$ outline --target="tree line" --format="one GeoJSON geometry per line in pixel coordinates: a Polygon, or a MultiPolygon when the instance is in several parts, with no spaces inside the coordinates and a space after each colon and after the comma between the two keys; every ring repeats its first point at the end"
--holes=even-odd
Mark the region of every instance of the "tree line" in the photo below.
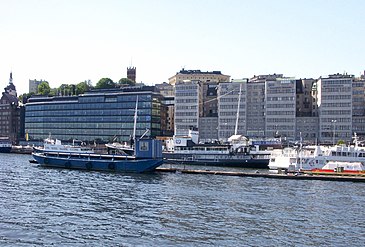
{"type": "Polygon", "coordinates": [[[30,93],[26,93],[20,96],[19,100],[24,102],[33,95],[50,96],[66,96],[77,95],[82,94],[93,89],[105,89],[118,88],[126,86],[134,86],[135,82],[127,78],[122,78],[117,82],[115,82],[109,78],[101,78],[94,87],[90,80],[85,81],[75,84],[63,84],[56,88],[51,88],[48,81],[43,81],[39,84],[37,89],[37,93],[32,92],[30,93]]]}

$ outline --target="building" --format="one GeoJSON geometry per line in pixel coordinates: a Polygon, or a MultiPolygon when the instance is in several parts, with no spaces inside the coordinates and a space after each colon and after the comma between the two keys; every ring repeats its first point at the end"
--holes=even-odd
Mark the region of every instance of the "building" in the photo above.
{"type": "Polygon", "coordinates": [[[230,76],[222,74],[221,71],[202,72],[201,70],[188,70],[182,69],[175,75],[169,78],[169,84],[174,85],[178,83],[179,82],[188,81],[186,80],[195,81],[199,81],[203,83],[208,82],[214,82],[218,83],[223,82],[229,82],[230,80],[230,76]]]}
{"type": "Polygon", "coordinates": [[[136,67],[128,67],[127,70],[127,78],[133,81],[134,82],[136,82],[136,67]]]}
{"type": "Polygon", "coordinates": [[[362,74],[361,77],[357,78],[354,79],[352,90],[352,132],[357,134],[357,135],[363,139],[365,139],[365,75],[365,71],[363,76],[362,74]]]}
{"type": "Polygon", "coordinates": [[[174,90],[174,86],[165,82],[164,83],[155,85],[156,91],[162,95],[163,97],[161,104],[162,109],[161,112],[161,127],[162,135],[165,136],[172,136],[174,133],[174,113],[175,103],[174,90]]]}
{"type": "Polygon", "coordinates": [[[202,117],[202,87],[200,81],[180,81],[175,84],[175,106],[174,119],[175,135],[180,136],[188,135],[189,129],[199,129],[199,118],[202,117]]]}
{"type": "Polygon", "coordinates": [[[239,82],[221,83],[218,86],[218,139],[222,141],[227,141],[228,138],[235,134],[246,135],[246,122],[247,124],[246,115],[246,111],[247,79],[239,82]]]}
{"type": "Polygon", "coordinates": [[[292,78],[283,78],[279,78],[266,80],[265,85],[265,114],[266,120],[265,133],[266,137],[272,137],[279,136],[287,138],[287,140],[295,140],[296,134],[296,80],[292,78]]]}
{"type": "Polygon", "coordinates": [[[147,136],[155,137],[161,135],[161,95],[154,92],[152,87],[125,87],[122,89],[115,89],[92,91],[86,93],[78,96],[58,97],[31,97],[26,105],[26,111],[25,128],[28,135],[31,140],[43,140],[50,134],[55,138],[65,141],[70,141],[74,139],[93,143],[94,141],[104,143],[115,140],[122,141],[129,141],[133,134],[136,103],[138,101],[137,113],[136,137],[140,136],[148,129],[149,131],[147,136]]]}
{"type": "Polygon", "coordinates": [[[340,140],[347,141],[351,141],[352,137],[352,84],[354,80],[354,76],[345,74],[334,74],[329,76],[326,78],[319,78],[317,82],[317,92],[318,96],[317,102],[319,118],[319,141],[323,143],[336,143],[340,140]]]}
{"type": "Polygon", "coordinates": [[[37,94],[38,92],[38,86],[43,82],[42,78],[40,81],[36,80],[37,79],[31,80],[29,78],[29,93],[32,93],[37,94]]]}
{"type": "Polygon", "coordinates": [[[4,88],[4,91],[0,100],[0,137],[7,137],[15,144],[19,143],[20,135],[20,116],[21,108],[20,108],[15,85],[13,83],[12,73],[10,73],[9,84],[8,86],[4,88]]]}

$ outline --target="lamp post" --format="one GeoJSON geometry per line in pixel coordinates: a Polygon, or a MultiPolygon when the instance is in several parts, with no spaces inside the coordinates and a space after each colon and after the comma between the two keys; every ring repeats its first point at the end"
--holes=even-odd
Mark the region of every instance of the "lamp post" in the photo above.
{"type": "Polygon", "coordinates": [[[331,121],[333,124],[333,145],[335,145],[335,138],[336,124],[337,120],[331,120],[331,121]]]}

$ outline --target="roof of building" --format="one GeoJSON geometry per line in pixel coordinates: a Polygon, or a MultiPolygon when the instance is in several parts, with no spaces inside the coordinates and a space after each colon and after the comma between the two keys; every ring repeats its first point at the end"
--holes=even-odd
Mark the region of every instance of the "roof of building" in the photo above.
{"type": "Polygon", "coordinates": [[[10,90],[10,89],[15,91],[16,89],[14,84],[12,83],[11,83],[6,87],[4,89],[6,92],[10,90]]]}
{"type": "Polygon", "coordinates": [[[11,104],[15,103],[13,104],[18,105],[18,98],[15,96],[5,92],[2,93],[3,97],[1,98],[4,98],[11,104]]]}
{"type": "Polygon", "coordinates": [[[180,74],[178,73],[182,74],[209,74],[222,75],[221,71],[209,71],[203,72],[200,70],[189,70],[181,69],[183,70],[179,70],[181,71],[176,74],[180,74]]]}

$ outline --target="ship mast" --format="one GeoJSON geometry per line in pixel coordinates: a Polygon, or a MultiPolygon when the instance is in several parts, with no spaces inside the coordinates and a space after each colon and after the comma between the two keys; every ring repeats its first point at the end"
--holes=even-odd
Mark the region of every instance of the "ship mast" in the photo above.
{"type": "Polygon", "coordinates": [[[240,105],[242,90],[242,82],[240,85],[240,88],[238,96],[238,101],[237,112],[236,119],[235,130],[234,135],[237,135],[238,129],[239,114],[240,110],[240,105]]]}

